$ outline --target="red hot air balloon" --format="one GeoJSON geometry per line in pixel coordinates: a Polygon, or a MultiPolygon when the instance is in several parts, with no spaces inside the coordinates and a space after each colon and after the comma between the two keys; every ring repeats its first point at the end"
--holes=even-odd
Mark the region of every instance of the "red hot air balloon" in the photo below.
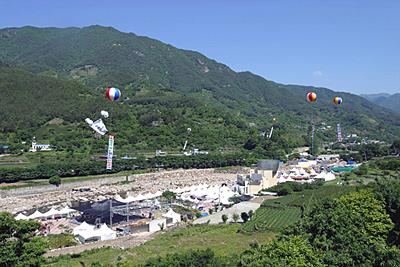
{"type": "Polygon", "coordinates": [[[315,102],[317,98],[317,96],[315,92],[308,92],[307,95],[307,101],[310,102],[315,102]]]}

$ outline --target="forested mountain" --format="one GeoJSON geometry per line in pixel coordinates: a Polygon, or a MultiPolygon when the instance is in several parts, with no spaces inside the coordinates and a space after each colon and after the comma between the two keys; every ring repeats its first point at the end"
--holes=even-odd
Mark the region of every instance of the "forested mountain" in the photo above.
{"type": "Polygon", "coordinates": [[[361,96],[376,104],[387,108],[400,114],[400,93],[396,93],[391,95],[390,94],[386,94],[382,93],[384,94],[362,94],[361,96]]]}
{"type": "Polygon", "coordinates": [[[178,149],[186,137],[186,127],[193,128],[192,143],[199,147],[210,149],[242,147],[249,137],[256,137],[271,126],[273,117],[277,118],[277,132],[279,139],[271,142],[304,145],[309,123],[312,117],[317,124],[317,135],[326,140],[334,140],[334,126],[328,130],[321,125],[334,125],[340,121],[346,132],[374,138],[391,139],[400,135],[400,115],[372,103],[359,96],[346,93],[337,93],[328,89],[278,84],[248,72],[235,72],[229,68],[196,52],[179,49],[156,40],[129,33],[123,33],[109,27],[91,26],[82,28],[39,28],[31,27],[0,29],[0,61],[4,62],[1,69],[0,89],[6,97],[0,97],[0,126],[3,131],[2,142],[17,142],[29,133],[21,133],[23,128],[61,147],[65,146],[72,133],[87,139],[87,147],[100,147],[96,140],[90,140],[90,131],[82,121],[87,116],[95,116],[100,109],[108,109],[112,115],[108,123],[119,136],[120,145],[137,149],[150,150],[159,147],[178,149]],[[102,97],[104,87],[110,85],[121,87],[124,98],[118,103],[107,103],[102,97]],[[317,92],[319,101],[311,106],[305,100],[305,93],[310,90],[317,92]],[[339,108],[332,105],[332,98],[338,94],[345,100],[339,108]],[[57,127],[45,123],[55,117],[63,119],[64,123],[57,127]]]}

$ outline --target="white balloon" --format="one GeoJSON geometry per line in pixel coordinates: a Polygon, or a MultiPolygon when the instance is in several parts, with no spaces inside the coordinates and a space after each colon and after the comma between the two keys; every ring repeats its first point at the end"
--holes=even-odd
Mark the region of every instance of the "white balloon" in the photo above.
{"type": "Polygon", "coordinates": [[[102,110],[101,113],[101,114],[104,118],[108,118],[109,117],[109,113],[106,111],[102,110]]]}

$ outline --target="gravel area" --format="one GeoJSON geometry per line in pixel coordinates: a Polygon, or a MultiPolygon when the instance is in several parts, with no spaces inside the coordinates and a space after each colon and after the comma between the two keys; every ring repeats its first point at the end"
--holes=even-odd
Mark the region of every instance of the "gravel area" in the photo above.
{"type": "MultiPolygon", "coordinates": [[[[211,185],[219,185],[224,182],[231,186],[236,179],[236,173],[228,173],[214,172],[214,169],[191,169],[188,170],[160,171],[162,172],[133,175],[129,176],[129,183],[121,182],[114,182],[112,178],[108,179],[111,183],[104,183],[104,178],[99,181],[93,180],[74,183],[74,184],[54,191],[52,187],[46,187],[50,189],[39,193],[33,193],[28,190],[23,194],[8,196],[2,196],[0,200],[0,211],[6,211],[15,213],[45,206],[60,205],[69,205],[73,201],[99,201],[112,198],[117,194],[123,195],[128,192],[132,195],[143,194],[150,192],[164,191],[167,189],[173,189],[186,186],[197,185],[201,183],[205,183],[211,185]],[[73,191],[73,188],[78,188],[83,186],[92,189],[86,192],[73,191]]],[[[115,177],[120,180],[120,175],[115,177]]]]}

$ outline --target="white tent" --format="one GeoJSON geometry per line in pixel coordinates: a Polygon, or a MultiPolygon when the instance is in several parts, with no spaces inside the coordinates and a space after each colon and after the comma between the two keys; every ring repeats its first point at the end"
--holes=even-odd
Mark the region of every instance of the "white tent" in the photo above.
{"type": "Polygon", "coordinates": [[[19,213],[15,218],[17,220],[28,220],[29,219],[28,216],[24,215],[23,213],[19,213]]]}
{"type": "Polygon", "coordinates": [[[135,201],[141,201],[146,199],[144,195],[140,194],[135,197],[135,201]]]}
{"type": "Polygon", "coordinates": [[[145,199],[151,199],[155,197],[155,195],[151,193],[146,193],[144,196],[145,199]]]}
{"type": "Polygon", "coordinates": [[[82,232],[86,232],[91,231],[94,227],[94,225],[86,224],[88,223],[84,222],[82,223],[78,226],[73,229],[73,234],[76,235],[82,232]]]}
{"type": "Polygon", "coordinates": [[[179,187],[177,188],[173,190],[171,190],[175,193],[179,194],[184,192],[186,191],[182,188],[179,187]]]}
{"type": "Polygon", "coordinates": [[[101,238],[94,230],[94,228],[92,228],[85,231],[81,231],[76,234],[75,234],[78,239],[82,244],[87,242],[90,241],[97,241],[101,240],[101,238]]]}
{"type": "Polygon", "coordinates": [[[34,213],[28,216],[29,219],[34,219],[46,217],[38,210],[37,209],[34,213]]]}
{"type": "Polygon", "coordinates": [[[69,214],[77,212],[77,210],[69,208],[67,205],[65,208],[64,206],[61,210],[60,208],[59,214],[62,215],[69,215],[69,214]]]}
{"type": "Polygon", "coordinates": [[[150,221],[149,226],[149,232],[153,232],[160,231],[161,229],[161,227],[159,226],[163,225],[164,230],[166,226],[166,219],[164,218],[162,219],[158,219],[150,221]]]}
{"type": "Polygon", "coordinates": [[[132,202],[136,200],[136,198],[129,195],[128,196],[128,197],[124,199],[125,198],[123,198],[119,195],[117,195],[114,199],[120,202],[127,203],[128,203],[132,202]]]}
{"type": "Polygon", "coordinates": [[[111,240],[116,238],[116,231],[113,230],[109,228],[106,224],[102,224],[100,228],[98,229],[96,229],[93,231],[97,234],[95,235],[99,235],[101,240],[111,240]]]}
{"type": "Polygon", "coordinates": [[[315,178],[318,179],[323,179],[325,181],[331,181],[336,179],[335,175],[333,173],[329,172],[323,172],[319,173],[315,178]]]}
{"type": "Polygon", "coordinates": [[[162,194],[162,192],[160,191],[156,191],[158,192],[154,193],[155,198],[156,197],[160,197],[162,194]]]}
{"type": "Polygon", "coordinates": [[[116,237],[116,232],[109,228],[106,224],[102,224],[100,227],[96,227],[92,225],[90,225],[85,222],[82,223],[82,224],[73,229],[74,236],[75,234],[81,243],[84,243],[89,241],[108,240],[115,239],[116,237]]]}
{"type": "Polygon", "coordinates": [[[172,218],[172,223],[174,224],[181,221],[181,215],[175,212],[170,208],[167,213],[163,214],[163,217],[170,218],[172,218]]]}
{"type": "Polygon", "coordinates": [[[44,213],[43,214],[44,217],[49,218],[51,217],[52,218],[56,215],[60,215],[60,214],[58,210],[56,210],[53,206],[50,210],[44,213]]]}

